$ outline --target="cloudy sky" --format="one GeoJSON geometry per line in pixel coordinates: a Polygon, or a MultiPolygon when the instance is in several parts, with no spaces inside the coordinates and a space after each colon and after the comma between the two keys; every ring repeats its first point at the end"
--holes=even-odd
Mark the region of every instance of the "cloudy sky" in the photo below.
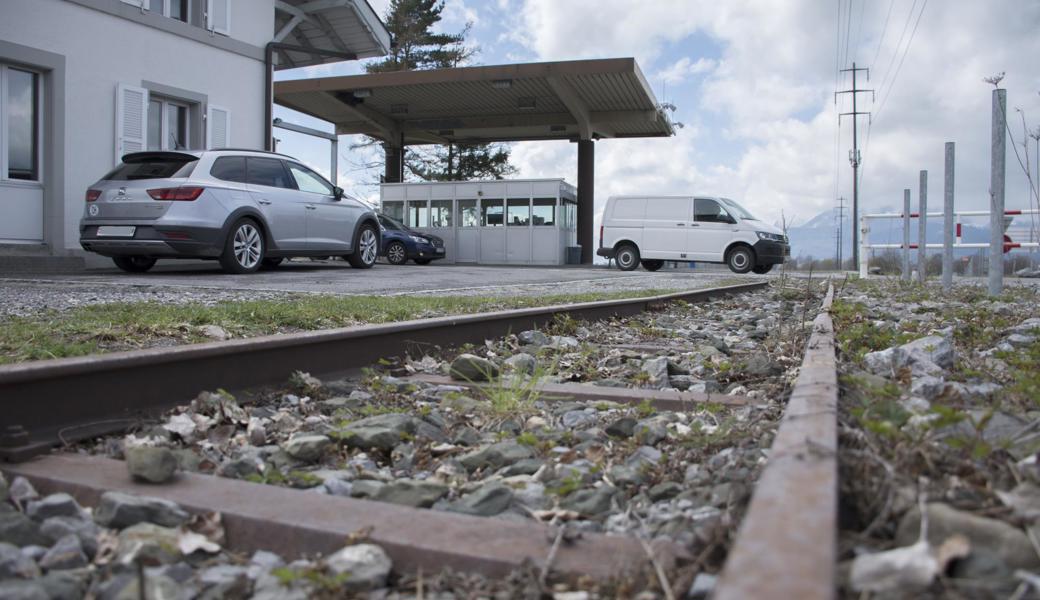
{"type": "MultiPolygon", "coordinates": [[[[471,40],[479,49],[475,65],[635,56],[659,101],[677,106],[672,118],[685,126],[671,139],[597,141],[596,194],[598,213],[608,195],[626,193],[697,193],[728,196],[741,201],[765,220],[802,222],[835,205],[837,196],[851,197],[851,122],[845,117],[839,129],[837,113],[852,111],[848,94],[835,103],[834,91],[851,87],[851,77],[837,73],[853,63],[871,68],[870,79],[859,86],[876,90],[876,101],[862,93],[858,110],[873,111],[873,117],[860,119],[860,145],[862,153],[861,206],[868,210],[901,205],[903,188],[911,188],[916,206],[918,171],[928,169],[931,205],[941,203],[945,141],[957,142],[957,207],[967,209],[988,207],[991,86],[982,79],[1005,71],[1010,128],[1024,161],[1022,113],[1031,130],[1040,126],[1040,0],[648,0],[447,0],[441,29],[452,33],[472,22],[471,40]]],[[[512,161],[522,178],[561,177],[576,183],[576,146],[565,142],[513,144],[512,161]]],[[[379,169],[364,169],[365,164],[382,158],[349,151],[351,137],[341,139],[341,185],[359,197],[376,198],[379,169]]],[[[327,145],[279,130],[280,148],[328,172],[327,145]]],[[[1028,182],[1009,141],[1007,208],[1025,208],[1029,203],[1028,182]]],[[[282,79],[358,73],[359,63],[342,64],[280,73],[282,79]]],[[[328,125],[281,108],[277,116],[331,130],[328,125]]],[[[1036,170],[1036,147],[1030,139],[1029,158],[1036,170]]],[[[388,1],[369,0],[381,15],[388,1]]]]}

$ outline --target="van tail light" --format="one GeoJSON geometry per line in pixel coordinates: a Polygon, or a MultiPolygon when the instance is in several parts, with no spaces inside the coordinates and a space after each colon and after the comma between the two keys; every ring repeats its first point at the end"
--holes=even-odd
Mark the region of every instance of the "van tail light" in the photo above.
{"type": "Polygon", "coordinates": [[[603,239],[604,227],[602,224],[599,229],[599,247],[603,247],[603,239]]]}
{"type": "Polygon", "coordinates": [[[97,201],[101,194],[101,190],[91,189],[87,189],[85,196],[85,202],[92,202],[97,201]]]}
{"type": "Polygon", "coordinates": [[[183,187],[149,189],[148,193],[154,200],[165,201],[194,201],[202,194],[205,188],[192,186],[181,186],[183,187]]]}

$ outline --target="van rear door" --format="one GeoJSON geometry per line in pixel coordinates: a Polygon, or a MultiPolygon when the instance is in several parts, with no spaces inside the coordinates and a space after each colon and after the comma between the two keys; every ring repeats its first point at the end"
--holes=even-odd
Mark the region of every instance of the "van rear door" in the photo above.
{"type": "Polygon", "coordinates": [[[647,199],[644,226],[643,245],[640,249],[641,258],[675,260],[687,258],[687,234],[692,215],[692,199],[683,197],[652,197],[647,199]]]}

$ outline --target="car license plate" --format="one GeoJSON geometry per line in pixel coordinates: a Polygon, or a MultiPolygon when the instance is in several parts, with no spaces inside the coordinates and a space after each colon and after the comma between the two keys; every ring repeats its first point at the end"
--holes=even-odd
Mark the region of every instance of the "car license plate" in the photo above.
{"type": "Polygon", "coordinates": [[[131,238],[135,236],[136,227],[132,226],[98,226],[96,236],[99,237],[122,237],[131,238]]]}
{"type": "Polygon", "coordinates": [[[436,248],[435,251],[436,254],[444,254],[445,252],[446,251],[442,248],[436,248]]]}

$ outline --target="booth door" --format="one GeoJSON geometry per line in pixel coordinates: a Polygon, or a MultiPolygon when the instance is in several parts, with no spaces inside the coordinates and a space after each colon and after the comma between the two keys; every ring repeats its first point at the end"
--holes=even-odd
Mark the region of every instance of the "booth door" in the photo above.
{"type": "Polygon", "coordinates": [[[455,237],[455,261],[465,263],[475,263],[479,261],[480,236],[478,207],[476,199],[459,199],[457,203],[455,237]]]}

